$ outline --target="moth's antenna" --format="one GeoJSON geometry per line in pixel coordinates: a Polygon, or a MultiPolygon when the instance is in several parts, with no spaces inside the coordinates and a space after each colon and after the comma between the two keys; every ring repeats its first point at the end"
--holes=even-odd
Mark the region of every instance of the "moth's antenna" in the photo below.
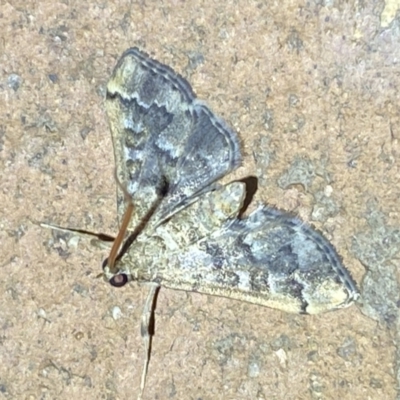
{"type": "MultiPolygon", "coordinates": [[[[141,219],[141,220],[132,233],[128,237],[124,244],[123,244],[119,254],[120,257],[125,253],[136,239],[139,234],[145,229],[149,226],[148,224],[160,205],[162,201],[165,197],[168,191],[169,185],[167,178],[164,176],[162,176],[160,188],[159,186],[158,190],[158,194],[157,198],[153,204],[146,213],[141,219]]],[[[122,188],[125,194],[126,191],[122,188]]],[[[128,194],[129,198],[132,197],[128,194]]]]}
{"type": "Polygon", "coordinates": [[[44,223],[38,223],[41,227],[55,231],[63,232],[76,235],[83,238],[92,238],[92,244],[96,245],[96,246],[101,248],[110,249],[111,245],[110,242],[114,242],[115,238],[109,235],[101,233],[97,233],[84,230],[80,229],[69,228],[63,227],[56,225],[44,223]]]}
{"type": "Polygon", "coordinates": [[[132,200],[132,197],[126,189],[121,183],[118,178],[116,171],[115,170],[115,175],[116,181],[119,187],[123,193],[126,201],[128,205],[124,215],[120,229],[111,249],[108,259],[107,264],[109,268],[111,273],[116,273],[115,262],[117,258],[119,250],[124,238],[133,213],[134,207],[132,200]]]}

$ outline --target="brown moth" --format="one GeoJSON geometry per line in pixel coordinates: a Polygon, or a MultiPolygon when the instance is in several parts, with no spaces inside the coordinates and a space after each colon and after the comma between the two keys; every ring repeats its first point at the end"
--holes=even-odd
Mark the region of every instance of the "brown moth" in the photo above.
{"type": "MultiPolygon", "coordinates": [[[[292,215],[262,204],[246,218],[241,217],[247,186],[238,181],[225,185],[218,184],[218,180],[239,166],[241,158],[239,141],[236,134],[202,102],[196,98],[189,83],[170,68],[152,59],[135,47],[126,51],[119,60],[107,85],[106,107],[113,139],[117,180],[119,184],[117,203],[121,229],[103,266],[103,277],[113,285],[120,287],[131,281],[146,283],[150,288],[142,317],[142,334],[145,340],[146,354],[139,398],[143,393],[149,360],[151,341],[149,330],[156,291],[162,286],[179,290],[191,291],[241,300],[293,313],[314,314],[347,307],[360,297],[357,287],[333,246],[321,233],[292,215]]],[[[43,224],[54,229],[71,230],[43,224]]]]}

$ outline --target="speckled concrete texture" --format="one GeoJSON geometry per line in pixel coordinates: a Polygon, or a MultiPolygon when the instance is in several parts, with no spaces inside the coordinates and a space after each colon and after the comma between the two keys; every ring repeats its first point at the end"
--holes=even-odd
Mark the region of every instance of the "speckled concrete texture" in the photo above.
{"type": "Polygon", "coordinates": [[[0,216],[0,399],[136,399],[143,360],[140,318],[147,289],[133,284],[118,290],[97,279],[106,252],[90,245],[88,241],[42,229],[37,224],[41,221],[115,235],[117,231],[113,150],[103,105],[106,82],[118,57],[127,48],[136,45],[189,79],[197,95],[238,132],[243,143],[244,163],[228,180],[253,174],[260,178],[256,199],[296,213],[319,228],[333,242],[362,289],[364,303],[345,310],[318,316],[288,315],[278,311],[221,298],[161,289],[156,310],[156,329],[145,399],[399,399],[398,334],[400,219],[399,207],[400,105],[400,25],[398,1],[379,2],[299,1],[157,1],[81,2],[73,1],[2,1],[0,7],[0,161],[1,165],[0,216]]]}

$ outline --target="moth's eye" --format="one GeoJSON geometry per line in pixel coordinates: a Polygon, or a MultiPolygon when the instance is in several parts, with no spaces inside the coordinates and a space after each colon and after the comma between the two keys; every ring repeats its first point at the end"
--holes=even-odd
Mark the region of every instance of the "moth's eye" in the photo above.
{"type": "MultiPolygon", "coordinates": [[[[128,278],[126,274],[120,273],[122,274],[118,274],[112,277],[109,281],[110,284],[115,287],[121,287],[125,285],[128,281],[128,278]]],[[[104,270],[108,263],[108,258],[107,258],[103,261],[102,265],[102,269],[104,270]]]]}
{"type": "Polygon", "coordinates": [[[126,274],[118,274],[111,278],[109,281],[110,284],[115,287],[121,287],[125,285],[128,281],[128,278],[126,274]]]}

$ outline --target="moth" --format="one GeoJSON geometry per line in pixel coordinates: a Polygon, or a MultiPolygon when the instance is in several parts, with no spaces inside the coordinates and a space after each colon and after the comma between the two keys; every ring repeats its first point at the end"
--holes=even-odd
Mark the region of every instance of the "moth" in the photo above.
{"type": "MultiPolygon", "coordinates": [[[[240,145],[237,135],[201,101],[197,99],[189,83],[170,68],[150,58],[136,47],[124,52],[114,69],[107,86],[106,107],[113,140],[118,189],[117,194],[117,209],[121,228],[108,257],[103,264],[103,277],[113,285],[120,287],[131,281],[147,284],[150,288],[142,318],[142,333],[145,342],[146,354],[139,398],[143,393],[150,355],[151,341],[150,328],[156,292],[160,286],[236,299],[293,313],[314,314],[348,307],[360,296],[357,286],[331,243],[318,231],[293,215],[262,204],[246,218],[242,214],[247,187],[243,181],[234,181],[224,186],[217,181],[239,166],[241,161],[240,145]]],[[[71,230],[50,225],[52,229],[71,230]]]]}

